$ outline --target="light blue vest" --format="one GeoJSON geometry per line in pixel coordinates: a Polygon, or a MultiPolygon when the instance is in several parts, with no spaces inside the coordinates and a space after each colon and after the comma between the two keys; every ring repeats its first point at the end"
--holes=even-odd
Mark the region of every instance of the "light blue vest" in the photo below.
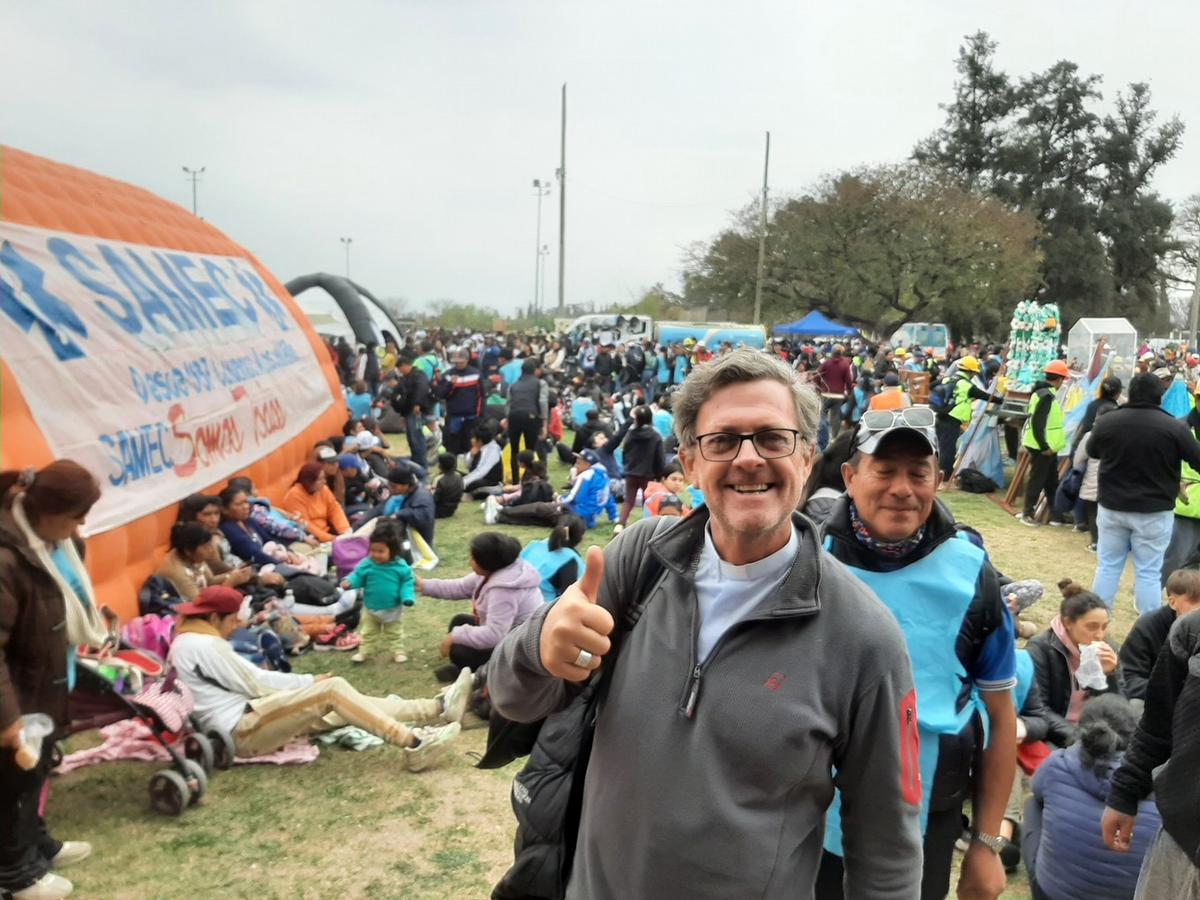
{"type": "MultiPolygon", "coordinates": [[[[920,821],[923,834],[927,823],[929,798],[937,768],[940,736],[962,733],[982,703],[976,695],[957,710],[959,696],[969,676],[955,652],[956,641],[969,605],[974,598],[978,576],[987,556],[963,534],[942,542],[932,553],[912,564],[892,572],[878,572],[847,566],[853,574],[866,584],[894,615],[903,632],[912,666],[917,699],[917,714],[920,749],[921,804],[920,821]]],[[[839,856],[843,855],[839,791],[827,813],[824,850],[839,856]]],[[[832,545],[826,538],[826,550],[832,545]]]]}
{"type": "Polygon", "coordinates": [[[520,557],[536,569],[541,577],[540,588],[544,598],[548,602],[555,600],[558,595],[550,579],[568,562],[572,560],[576,561],[578,576],[582,576],[584,569],[584,562],[578,553],[572,548],[563,547],[557,550],[550,550],[548,538],[530,542],[520,553],[520,557]]]}

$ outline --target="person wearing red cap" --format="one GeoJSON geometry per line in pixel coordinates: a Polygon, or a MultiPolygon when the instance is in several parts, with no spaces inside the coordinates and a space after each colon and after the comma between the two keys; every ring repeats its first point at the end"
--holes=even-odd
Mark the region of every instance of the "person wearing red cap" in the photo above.
{"type": "MultiPolygon", "coordinates": [[[[1039,496],[1044,493],[1048,503],[1052,505],[1058,486],[1058,456],[1066,447],[1063,408],[1056,400],[1057,390],[1069,374],[1066,364],[1060,360],[1054,360],[1043,369],[1044,380],[1038,382],[1029,403],[1029,419],[1023,442],[1030,456],[1023,513],[1017,519],[1027,526],[1039,525],[1034,516],[1039,496]]],[[[1060,524],[1051,514],[1050,524],[1060,524]]]]}
{"type": "Polygon", "coordinates": [[[342,677],[275,672],[257,668],[236,654],[226,638],[237,628],[244,598],[237,590],[216,585],[202,590],[193,601],[175,607],[180,619],[168,658],[180,679],[191,690],[195,702],[194,715],[202,728],[231,736],[237,756],[256,757],[278,749],[297,736],[353,725],[404,749],[405,765],[411,771],[423,771],[443,756],[459,730],[471,685],[471,671],[465,668],[455,683],[437,698],[409,701],[392,694],[383,699],[362,695],[342,677]],[[403,722],[418,722],[428,726],[410,729],[403,722]]]}

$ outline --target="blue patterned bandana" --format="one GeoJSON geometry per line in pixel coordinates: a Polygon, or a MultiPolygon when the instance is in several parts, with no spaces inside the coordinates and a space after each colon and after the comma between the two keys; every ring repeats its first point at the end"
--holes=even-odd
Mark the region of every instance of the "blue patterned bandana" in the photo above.
{"type": "Polygon", "coordinates": [[[877,539],[871,536],[862,520],[854,503],[849,502],[849,514],[852,531],[856,539],[873,552],[888,559],[900,559],[912,552],[920,543],[924,537],[925,529],[924,525],[911,537],[895,542],[888,542],[877,539]]]}

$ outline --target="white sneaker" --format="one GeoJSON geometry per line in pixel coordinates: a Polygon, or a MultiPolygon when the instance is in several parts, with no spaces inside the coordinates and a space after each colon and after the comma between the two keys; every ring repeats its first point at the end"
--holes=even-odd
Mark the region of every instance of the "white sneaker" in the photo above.
{"type": "Polygon", "coordinates": [[[489,495],[484,504],[484,521],[486,525],[493,525],[497,524],[500,505],[495,495],[489,495]]]}
{"type": "Polygon", "coordinates": [[[473,677],[470,668],[463,668],[456,679],[445,691],[442,696],[443,711],[442,715],[445,722],[460,722],[465,712],[472,687],[473,677]]]}
{"type": "Polygon", "coordinates": [[[92,846],[89,842],[75,841],[67,841],[62,844],[61,850],[50,860],[50,867],[56,870],[74,865],[88,858],[92,852],[92,846]]]}
{"type": "Polygon", "coordinates": [[[350,658],[352,663],[364,663],[368,658],[365,654],[360,651],[356,653],[350,658]]]}
{"type": "Polygon", "coordinates": [[[55,900],[69,896],[73,890],[73,884],[68,880],[52,873],[48,873],[35,883],[24,889],[12,893],[13,900],[55,900]]]}
{"type": "Polygon", "coordinates": [[[613,534],[615,535],[619,534],[623,531],[625,526],[619,523],[613,526],[613,534]]]}
{"type": "Polygon", "coordinates": [[[1040,523],[1036,521],[1033,517],[1026,517],[1023,513],[1016,516],[1016,520],[1022,524],[1029,527],[1040,527],[1040,523]]]}
{"type": "Polygon", "coordinates": [[[405,766],[410,772],[419,772],[426,769],[443,757],[448,749],[450,741],[460,733],[461,727],[457,721],[446,725],[413,729],[413,734],[421,741],[417,747],[404,748],[405,766]]]}

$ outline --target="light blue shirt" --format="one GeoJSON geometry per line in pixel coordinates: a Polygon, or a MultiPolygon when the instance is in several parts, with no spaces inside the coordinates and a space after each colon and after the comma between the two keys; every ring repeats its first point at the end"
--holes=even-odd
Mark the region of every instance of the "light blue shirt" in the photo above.
{"type": "MultiPolygon", "coordinates": [[[[71,565],[65,552],[61,546],[56,546],[51,555],[51,559],[58,571],[73,590],[83,605],[90,606],[93,601],[75,570],[71,565]]],[[[67,691],[73,690],[75,683],[75,667],[76,651],[73,646],[68,646],[67,657],[67,691]]],[[[70,602],[70,598],[64,597],[64,602],[70,602]]]]}
{"type": "Polygon", "coordinates": [[[700,620],[697,649],[698,661],[703,663],[726,631],[744,619],[765,599],[781,585],[799,550],[799,539],[794,528],[789,542],[781,549],[763,559],[741,566],[726,563],[719,556],[712,542],[711,535],[706,527],[704,547],[698,563],[695,586],[697,595],[700,620]]]}

